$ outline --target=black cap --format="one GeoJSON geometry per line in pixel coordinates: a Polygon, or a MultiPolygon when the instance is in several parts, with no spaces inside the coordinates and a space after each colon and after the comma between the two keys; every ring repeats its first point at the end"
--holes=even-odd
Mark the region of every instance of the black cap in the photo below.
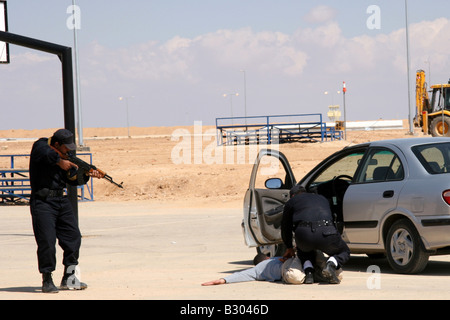
{"type": "Polygon", "coordinates": [[[74,138],[73,133],[66,129],[59,129],[53,134],[52,141],[57,142],[59,142],[61,145],[65,145],[70,151],[76,150],[76,146],[74,142],[74,138]]]}

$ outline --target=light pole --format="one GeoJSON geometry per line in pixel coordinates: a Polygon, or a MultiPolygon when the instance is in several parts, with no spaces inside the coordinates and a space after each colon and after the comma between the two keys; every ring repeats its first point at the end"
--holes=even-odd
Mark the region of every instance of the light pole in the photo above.
{"type": "Polygon", "coordinates": [[[134,96],[130,96],[132,97],[119,97],[119,99],[120,101],[125,100],[126,104],[126,114],[127,124],[128,138],[131,138],[130,133],[129,116],[129,108],[128,101],[130,98],[134,98],[134,96]]]}
{"type": "Polygon", "coordinates": [[[78,53],[78,49],[77,30],[80,26],[80,22],[75,20],[79,14],[75,14],[76,7],[75,0],[72,0],[73,25],[74,43],[74,50],[75,70],[75,74],[76,84],[75,88],[76,92],[76,105],[78,121],[77,123],[78,129],[78,137],[79,145],[81,150],[87,150],[84,147],[83,130],[82,121],[81,98],[80,87],[79,72],[78,53]]]}
{"type": "Polygon", "coordinates": [[[431,78],[431,64],[430,57],[428,57],[428,59],[423,63],[427,63],[428,65],[428,77],[427,75],[428,80],[427,83],[431,86],[432,83],[431,78]]]}
{"type": "Polygon", "coordinates": [[[233,111],[232,96],[239,96],[239,93],[232,93],[226,94],[227,93],[223,94],[224,99],[225,98],[228,96],[230,97],[230,101],[231,113],[231,118],[233,118],[233,111]]]}
{"type": "Polygon", "coordinates": [[[346,88],[346,84],[344,80],[343,85],[343,100],[344,118],[344,140],[346,140],[347,123],[346,122],[346,102],[345,98],[347,89],[346,88]]]}
{"type": "MultiPolygon", "coordinates": [[[[334,102],[334,93],[332,92],[330,93],[329,91],[325,91],[324,94],[325,95],[331,94],[331,103],[333,106],[334,102]]],[[[338,94],[342,93],[338,90],[335,92],[338,94]]]]}
{"type": "Polygon", "coordinates": [[[407,0],[405,0],[405,13],[406,33],[406,41],[407,61],[407,74],[408,94],[408,111],[409,117],[408,115],[409,123],[409,134],[413,134],[414,133],[413,128],[413,115],[411,103],[410,84],[410,62],[409,45],[409,41],[408,20],[408,13],[407,0]]]}
{"type": "Polygon", "coordinates": [[[244,103],[245,119],[245,124],[247,124],[247,102],[246,85],[246,71],[244,70],[240,70],[240,72],[243,72],[244,78],[244,103]]]}

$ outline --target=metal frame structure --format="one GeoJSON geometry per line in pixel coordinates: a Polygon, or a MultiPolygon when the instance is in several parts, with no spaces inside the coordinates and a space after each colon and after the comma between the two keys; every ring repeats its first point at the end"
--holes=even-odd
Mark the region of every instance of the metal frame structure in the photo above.
{"type": "Polygon", "coordinates": [[[293,114],[291,115],[257,116],[216,118],[217,142],[218,145],[260,144],[271,144],[284,143],[303,140],[321,142],[329,140],[338,140],[342,139],[342,131],[334,129],[336,127],[328,127],[322,120],[322,114],[293,114]]]}
{"type": "MultiPolygon", "coordinates": [[[[74,98],[73,68],[72,63],[72,48],[48,42],[11,33],[0,31],[0,41],[7,43],[24,47],[57,55],[61,61],[62,69],[63,96],[64,114],[64,122],[65,128],[72,132],[75,136],[75,121],[74,98]]],[[[77,189],[75,186],[68,186],[68,196],[72,206],[75,215],[78,221],[78,212],[77,189]]]]}
{"type": "MultiPolygon", "coordinates": [[[[0,12],[0,14],[3,14],[3,18],[4,24],[3,26],[0,26],[2,30],[0,31],[4,31],[7,32],[8,30],[8,26],[7,7],[7,2],[4,0],[0,0],[0,4],[3,8],[3,12],[0,12]]],[[[6,59],[5,60],[1,60],[0,58],[0,64],[8,64],[10,63],[9,54],[9,43],[6,42],[4,45],[4,51],[5,49],[4,55],[6,59]]],[[[2,45],[0,45],[0,49],[2,49],[2,45]]],[[[1,53],[0,55],[1,57],[1,53]]]]}

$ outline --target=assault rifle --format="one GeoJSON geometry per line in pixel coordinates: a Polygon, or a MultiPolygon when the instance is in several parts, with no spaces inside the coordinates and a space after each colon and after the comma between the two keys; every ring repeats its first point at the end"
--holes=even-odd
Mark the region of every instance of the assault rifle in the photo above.
{"type": "Polygon", "coordinates": [[[77,157],[73,154],[69,152],[66,159],[73,163],[83,170],[87,172],[92,172],[90,171],[96,170],[100,173],[101,177],[101,178],[106,179],[106,180],[120,188],[123,188],[123,182],[120,184],[116,183],[111,176],[110,176],[103,171],[99,169],[95,166],[88,163],[77,157]]]}
{"type": "Polygon", "coordinates": [[[103,171],[77,157],[72,153],[70,152],[63,154],[56,148],[52,146],[50,146],[51,148],[59,154],[62,159],[67,160],[71,162],[76,165],[83,170],[88,173],[95,170],[99,172],[100,174],[100,178],[106,179],[106,180],[120,188],[123,188],[123,182],[119,184],[114,181],[112,177],[107,174],[103,171]]]}

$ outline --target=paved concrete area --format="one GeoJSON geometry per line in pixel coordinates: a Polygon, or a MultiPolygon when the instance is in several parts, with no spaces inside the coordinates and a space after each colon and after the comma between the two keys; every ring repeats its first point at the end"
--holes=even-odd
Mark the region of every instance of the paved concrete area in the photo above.
{"type": "MultiPolygon", "coordinates": [[[[57,294],[41,294],[41,277],[37,269],[36,246],[31,226],[31,219],[28,206],[0,206],[0,280],[0,299],[41,300],[105,299],[196,300],[265,300],[342,299],[346,300],[371,299],[450,299],[450,256],[433,257],[425,271],[419,275],[401,275],[393,273],[384,259],[374,260],[362,255],[353,256],[344,269],[344,281],[339,285],[285,285],[281,283],[251,282],[218,286],[202,287],[201,283],[250,267],[256,249],[245,247],[241,230],[242,209],[237,205],[231,208],[187,207],[180,204],[166,205],[147,202],[91,202],[79,204],[80,226],[83,236],[80,263],[82,281],[88,283],[89,289],[82,291],[61,291],[57,294]],[[381,273],[370,273],[375,265],[381,273]]],[[[58,266],[54,274],[55,281],[58,285],[62,274],[62,251],[58,250],[58,266]]]]}

